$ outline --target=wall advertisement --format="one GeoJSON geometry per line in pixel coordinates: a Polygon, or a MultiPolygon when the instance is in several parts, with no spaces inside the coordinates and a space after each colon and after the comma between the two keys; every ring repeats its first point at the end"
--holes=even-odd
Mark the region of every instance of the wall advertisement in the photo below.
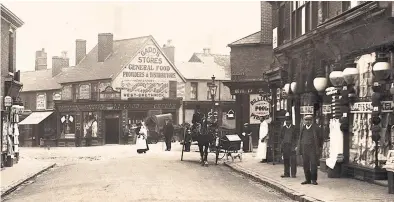
{"type": "Polygon", "coordinates": [[[170,89],[170,81],[179,81],[179,76],[163,55],[158,47],[152,42],[146,45],[129,64],[126,65],[123,70],[114,82],[113,87],[116,89],[121,89],[121,99],[150,97],[159,98],[165,98],[169,97],[170,89]]]}
{"type": "Polygon", "coordinates": [[[36,110],[45,110],[46,108],[46,104],[47,102],[46,97],[46,93],[37,93],[36,102],[36,110]]]}
{"type": "Polygon", "coordinates": [[[258,124],[262,123],[260,121],[261,117],[266,116],[270,114],[270,101],[266,96],[262,96],[258,94],[250,94],[250,124],[258,124]]]}

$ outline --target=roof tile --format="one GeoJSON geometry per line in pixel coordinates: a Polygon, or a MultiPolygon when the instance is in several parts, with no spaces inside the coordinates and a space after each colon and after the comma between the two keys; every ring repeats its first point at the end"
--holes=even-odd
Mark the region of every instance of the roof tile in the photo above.
{"type": "Polygon", "coordinates": [[[257,44],[261,43],[261,31],[259,31],[257,32],[252,34],[238,40],[229,44],[229,46],[238,45],[253,44],[257,44]]]}

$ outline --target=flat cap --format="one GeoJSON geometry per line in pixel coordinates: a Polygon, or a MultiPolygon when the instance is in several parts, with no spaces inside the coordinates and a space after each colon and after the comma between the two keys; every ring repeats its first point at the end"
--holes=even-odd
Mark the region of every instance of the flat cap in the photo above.
{"type": "Polygon", "coordinates": [[[306,115],[304,118],[304,120],[312,120],[313,118],[313,116],[311,115],[306,115]]]}

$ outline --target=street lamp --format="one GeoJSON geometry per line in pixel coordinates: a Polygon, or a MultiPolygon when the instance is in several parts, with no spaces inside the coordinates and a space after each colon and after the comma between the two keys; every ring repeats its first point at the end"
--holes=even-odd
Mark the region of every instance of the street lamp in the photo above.
{"type": "MultiPolygon", "coordinates": [[[[217,115],[217,112],[215,110],[215,98],[217,91],[217,85],[215,83],[215,77],[214,75],[211,77],[212,81],[209,85],[208,84],[210,95],[211,95],[212,107],[212,115],[216,113],[217,115]]],[[[214,118],[213,116],[212,118],[214,118]]]]}

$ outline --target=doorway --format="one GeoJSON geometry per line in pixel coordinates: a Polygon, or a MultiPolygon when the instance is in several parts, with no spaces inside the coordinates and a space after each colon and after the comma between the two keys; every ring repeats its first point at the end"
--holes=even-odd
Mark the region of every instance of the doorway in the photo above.
{"type": "Polygon", "coordinates": [[[119,144],[119,118],[106,118],[105,121],[105,143],[108,144],[119,144]]]}

